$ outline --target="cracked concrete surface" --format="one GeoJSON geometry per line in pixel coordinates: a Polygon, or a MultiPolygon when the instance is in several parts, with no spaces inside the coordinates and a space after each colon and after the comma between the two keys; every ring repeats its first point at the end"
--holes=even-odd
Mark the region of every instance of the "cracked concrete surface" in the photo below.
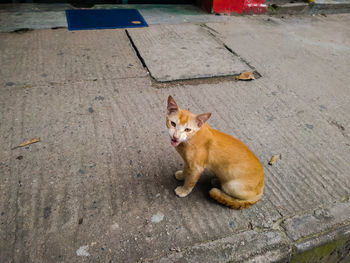
{"type": "Polygon", "coordinates": [[[136,29],[128,29],[128,33],[144,62],[152,77],[159,82],[166,82],[170,81],[181,80],[239,75],[244,72],[253,70],[237,56],[231,53],[219,42],[205,32],[203,28],[198,25],[186,25],[159,25],[148,28],[136,29]]]}
{"type": "Polygon", "coordinates": [[[350,145],[349,136],[350,92],[348,88],[350,61],[348,24],[350,15],[330,16],[271,18],[265,16],[230,17],[228,22],[207,24],[216,38],[226,45],[259,71],[263,77],[251,82],[223,81],[193,84],[180,83],[161,89],[153,87],[149,74],[138,59],[124,30],[69,32],[65,29],[31,31],[24,33],[1,33],[0,40],[0,93],[0,175],[0,262],[245,262],[287,261],[295,259],[296,255],[341,237],[343,241],[342,262],[349,260],[348,243],[350,239],[349,196],[350,145]],[[178,184],[172,174],[181,167],[181,160],[170,144],[165,125],[166,98],[169,94],[173,95],[180,105],[197,113],[209,111],[213,113],[209,123],[214,127],[238,137],[254,151],[264,165],[266,189],[262,200],[250,208],[240,211],[227,209],[208,198],[211,173],[205,173],[192,193],[187,198],[177,198],[173,191],[178,184]],[[41,137],[40,142],[21,148],[10,150],[15,146],[33,137],[41,137]],[[267,164],[271,156],[280,152],[283,157],[272,166],[267,164]]]}

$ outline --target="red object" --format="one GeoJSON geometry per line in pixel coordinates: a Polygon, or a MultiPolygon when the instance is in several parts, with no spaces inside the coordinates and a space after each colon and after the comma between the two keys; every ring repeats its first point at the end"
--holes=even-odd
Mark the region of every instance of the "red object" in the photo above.
{"type": "Polygon", "coordinates": [[[265,4],[265,0],[202,0],[200,4],[201,4],[202,8],[212,13],[220,13],[229,14],[234,13],[241,14],[246,13],[261,14],[266,12],[267,10],[267,5],[265,4]]]}

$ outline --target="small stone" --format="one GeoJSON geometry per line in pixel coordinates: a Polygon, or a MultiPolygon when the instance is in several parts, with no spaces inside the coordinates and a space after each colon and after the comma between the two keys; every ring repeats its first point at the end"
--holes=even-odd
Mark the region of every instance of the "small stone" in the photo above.
{"type": "Polygon", "coordinates": [[[253,230],[254,228],[253,224],[250,222],[248,224],[248,229],[249,229],[253,230]]]}
{"type": "Polygon", "coordinates": [[[157,223],[161,222],[164,218],[164,214],[160,212],[157,212],[159,213],[153,215],[151,219],[151,220],[153,223],[157,223]]]}
{"type": "Polygon", "coordinates": [[[94,111],[92,107],[89,107],[88,110],[90,113],[93,113],[94,111]]]}
{"type": "Polygon", "coordinates": [[[85,171],[83,169],[79,169],[79,173],[81,174],[85,174],[85,171]]]}
{"type": "Polygon", "coordinates": [[[7,81],[6,86],[13,86],[15,84],[12,82],[8,82],[7,81]]]}
{"type": "Polygon", "coordinates": [[[133,161],[131,160],[129,162],[131,166],[133,163],[133,161]]]}
{"type": "Polygon", "coordinates": [[[142,175],[143,174],[139,173],[135,176],[138,178],[142,176],[142,175]]]}
{"type": "Polygon", "coordinates": [[[78,224],[82,224],[83,222],[83,218],[80,218],[78,222],[78,224]]]}
{"type": "Polygon", "coordinates": [[[44,218],[48,218],[50,216],[51,212],[51,207],[45,207],[44,210],[44,218]]]}
{"type": "Polygon", "coordinates": [[[105,250],[102,246],[101,250],[104,251],[105,250]]]}
{"type": "Polygon", "coordinates": [[[23,156],[19,155],[21,156],[16,157],[17,160],[22,160],[23,158],[23,156]]]}
{"type": "Polygon", "coordinates": [[[89,246],[87,245],[85,246],[81,246],[76,252],[77,256],[90,256],[90,253],[89,255],[88,250],[89,246]]]}
{"type": "Polygon", "coordinates": [[[234,228],[235,225],[234,222],[231,221],[229,224],[230,227],[233,228],[234,228]]]}

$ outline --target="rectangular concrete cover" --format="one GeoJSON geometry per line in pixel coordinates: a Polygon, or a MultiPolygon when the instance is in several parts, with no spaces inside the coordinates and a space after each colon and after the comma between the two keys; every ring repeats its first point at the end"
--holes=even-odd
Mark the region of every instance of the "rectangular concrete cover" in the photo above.
{"type": "Polygon", "coordinates": [[[128,32],[151,74],[156,80],[162,82],[186,79],[236,75],[245,71],[249,71],[252,69],[236,56],[227,50],[222,44],[218,42],[211,36],[201,26],[185,24],[187,25],[164,25],[152,26],[146,29],[130,29],[128,32]]]}

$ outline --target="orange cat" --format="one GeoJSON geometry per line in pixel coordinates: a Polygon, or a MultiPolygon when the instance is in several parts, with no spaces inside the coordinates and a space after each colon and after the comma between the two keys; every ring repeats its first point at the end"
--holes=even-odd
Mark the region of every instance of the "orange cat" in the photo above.
{"type": "Polygon", "coordinates": [[[184,185],[180,186],[175,189],[176,194],[180,197],[185,197],[191,192],[205,168],[213,172],[219,180],[221,185],[221,190],[217,188],[212,188],[209,193],[212,198],[223,204],[232,208],[239,209],[246,208],[259,201],[263,193],[264,183],[263,167],[260,162],[247,146],[237,139],[229,135],[214,129],[209,126],[206,122],[212,114],[207,113],[196,115],[188,111],[179,108],[172,96],[169,96],[168,99],[166,124],[168,128],[172,144],[184,160],[184,170],[180,170],[175,173],[176,180],[184,180],[184,185]]]}

